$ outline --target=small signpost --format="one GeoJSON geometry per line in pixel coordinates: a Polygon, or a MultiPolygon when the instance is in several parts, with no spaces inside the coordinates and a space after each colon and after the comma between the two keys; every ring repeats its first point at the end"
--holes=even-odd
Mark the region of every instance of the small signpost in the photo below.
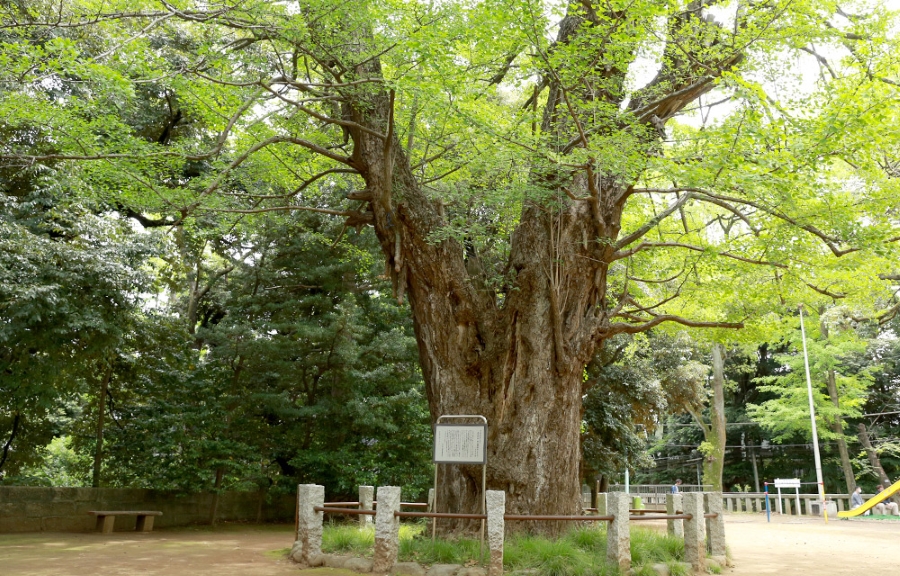
{"type": "MultiPolygon", "coordinates": [[[[434,441],[433,460],[435,467],[433,512],[437,512],[438,500],[438,473],[440,464],[474,464],[482,466],[482,481],[481,494],[482,514],[486,514],[486,477],[487,419],[480,415],[442,415],[436,420],[434,441]],[[476,424],[469,423],[463,424],[443,424],[442,420],[474,420],[482,421],[476,424]]],[[[436,531],[436,518],[432,518],[432,538],[434,542],[436,531]]],[[[481,542],[483,547],[485,520],[481,520],[481,542]]]]}
{"type": "Polygon", "coordinates": [[[798,517],[801,511],[800,507],[799,490],[801,483],[800,479],[796,478],[790,479],[779,479],[777,478],[773,481],[778,493],[777,506],[779,514],[783,514],[782,507],[782,503],[781,488],[795,488],[795,493],[797,512],[798,517]]]}

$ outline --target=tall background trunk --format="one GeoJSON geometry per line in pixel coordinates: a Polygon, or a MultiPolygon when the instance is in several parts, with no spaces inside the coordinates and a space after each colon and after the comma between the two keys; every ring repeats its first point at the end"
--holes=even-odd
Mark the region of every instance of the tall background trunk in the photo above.
{"type": "Polygon", "coordinates": [[[886,487],[891,483],[882,466],[880,460],[876,451],[871,443],[867,428],[864,424],[858,424],[858,434],[860,441],[863,446],[873,470],[874,475],[877,477],[879,482],[886,487]]]}
{"type": "MultiPolygon", "coordinates": [[[[850,460],[843,428],[843,420],[837,413],[831,423],[832,429],[836,436],[842,469],[845,479],[847,494],[852,494],[856,489],[855,478],[850,460]]],[[[829,395],[832,403],[836,409],[840,409],[839,398],[834,369],[829,369],[826,375],[826,382],[829,395]]]]}
{"type": "Polygon", "coordinates": [[[726,443],[726,424],[724,390],[725,380],[724,372],[725,350],[723,345],[718,343],[713,345],[712,354],[712,363],[713,371],[712,386],[713,396],[710,406],[710,424],[704,428],[705,438],[710,447],[708,453],[704,454],[703,479],[704,484],[711,484],[713,491],[722,491],[722,482],[726,443]]]}
{"type": "Polygon", "coordinates": [[[216,468],[215,473],[214,487],[212,497],[209,523],[211,526],[215,526],[217,522],[218,509],[222,485],[224,477],[224,468],[220,466],[216,468]]]}
{"type": "Polygon", "coordinates": [[[98,406],[97,423],[95,433],[95,447],[92,472],[92,487],[99,488],[101,484],[105,415],[107,403],[108,388],[112,375],[114,369],[111,361],[103,373],[101,379],[98,394],[98,406]]]}
{"type": "MultiPolygon", "coordinates": [[[[836,375],[833,368],[829,368],[826,373],[826,385],[832,405],[836,408],[835,416],[830,423],[832,430],[835,434],[838,447],[840,460],[848,495],[852,495],[856,488],[855,478],[850,459],[843,427],[843,421],[840,415],[840,400],[836,382],[836,375]]],[[[829,330],[826,322],[820,322],[820,331],[824,339],[827,341],[829,337],[829,330]]]]}

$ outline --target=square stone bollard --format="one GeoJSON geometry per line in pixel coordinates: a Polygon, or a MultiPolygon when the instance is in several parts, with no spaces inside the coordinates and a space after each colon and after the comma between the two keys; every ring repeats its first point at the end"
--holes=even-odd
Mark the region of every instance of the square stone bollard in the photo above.
{"type": "Polygon", "coordinates": [[[596,498],[597,510],[597,515],[602,516],[607,515],[608,506],[607,505],[607,493],[598,493],[596,498]]]}
{"type": "Polygon", "coordinates": [[[399,530],[400,520],[393,513],[400,511],[401,495],[401,487],[381,486],[377,490],[377,504],[375,520],[375,545],[372,571],[376,573],[389,573],[397,562],[399,546],[399,530]]]}
{"type": "Polygon", "coordinates": [[[726,551],[724,513],[721,493],[705,493],[704,496],[706,512],[712,514],[718,514],[717,518],[710,518],[706,519],[706,527],[709,551],[712,556],[717,558],[726,556],[726,551]]]}
{"type": "Polygon", "coordinates": [[[313,507],[322,507],[324,503],[324,486],[309,484],[298,485],[298,521],[297,542],[295,546],[295,550],[299,548],[298,553],[292,553],[292,559],[307,566],[312,557],[321,554],[321,549],[324,513],[315,511],[313,507]]]}
{"type": "Polygon", "coordinates": [[[706,569],[705,559],[706,555],[705,536],[705,526],[703,493],[697,492],[682,493],[683,512],[692,516],[690,520],[684,520],[685,562],[689,564],[695,573],[703,573],[706,569]]]}
{"type": "Polygon", "coordinates": [[[434,512],[434,499],[435,493],[434,488],[429,488],[427,498],[427,512],[434,512]]]}
{"type": "MultiPolygon", "coordinates": [[[[666,515],[672,515],[676,514],[683,509],[682,493],[676,494],[670,493],[666,495],[666,515]]],[[[683,538],[684,533],[683,522],[682,520],[671,520],[667,520],[667,534],[678,538],[683,538]]]]}
{"type": "Polygon", "coordinates": [[[503,572],[504,537],[505,525],[505,492],[488,490],[486,494],[487,520],[487,533],[490,557],[488,569],[488,576],[501,576],[503,572]]]}
{"type": "MultiPolygon", "coordinates": [[[[359,486],[359,510],[372,510],[373,508],[374,492],[375,490],[373,486],[359,486]]],[[[373,518],[369,515],[360,515],[359,520],[360,528],[365,528],[373,524],[373,518]]]]}
{"type": "Polygon", "coordinates": [[[627,573],[631,567],[630,534],[629,515],[630,495],[619,492],[608,493],[607,504],[607,515],[614,515],[614,520],[608,524],[607,539],[607,560],[619,568],[620,572],[627,573]]]}

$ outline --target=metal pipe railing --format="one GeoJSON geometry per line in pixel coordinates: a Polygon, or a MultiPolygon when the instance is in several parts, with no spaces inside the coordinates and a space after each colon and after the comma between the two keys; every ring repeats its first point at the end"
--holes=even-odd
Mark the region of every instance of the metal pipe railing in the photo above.
{"type": "Polygon", "coordinates": [[[423,518],[441,518],[464,519],[473,519],[486,520],[487,516],[483,514],[444,513],[426,512],[406,512],[394,511],[394,517],[423,518]]]}
{"type": "Polygon", "coordinates": [[[376,511],[372,510],[364,510],[348,508],[341,508],[321,506],[316,506],[312,509],[317,512],[342,514],[357,515],[370,515],[372,516],[376,515],[376,511]]]}
{"type": "MultiPolygon", "coordinates": [[[[611,522],[615,520],[615,516],[609,515],[604,516],[592,515],[530,515],[504,514],[504,520],[511,521],[602,521],[611,522]]],[[[482,514],[445,513],[427,512],[407,512],[395,511],[394,516],[400,518],[440,518],[485,520],[487,516],[482,514]]],[[[629,521],[666,520],[693,520],[693,515],[681,513],[669,515],[663,514],[642,514],[629,515],[629,521]]],[[[356,515],[377,515],[375,510],[364,510],[331,506],[316,506],[312,509],[317,512],[356,515]]],[[[718,518],[718,513],[705,513],[702,518],[718,518]]],[[[347,504],[345,503],[328,503],[332,504],[347,504]]]]}
{"type": "Polygon", "coordinates": [[[569,515],[528,515],[504,514],[504,520],[521,521],[604,521],[611,522],[616,518],[613,516],[606,516],[584,515],[579,516],[569,515]]]}

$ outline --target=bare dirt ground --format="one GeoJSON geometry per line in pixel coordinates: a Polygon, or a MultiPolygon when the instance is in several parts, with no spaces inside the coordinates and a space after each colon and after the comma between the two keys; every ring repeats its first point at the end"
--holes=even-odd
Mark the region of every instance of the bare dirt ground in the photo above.
{"type": "MultiPolygon", "coordinates": [[[[158,530],[148,534],[120,532],[105,536],[98,534],[0,534],[0,573],[4,576],[94,576],[100,574],[114,576],[148,575],[153,576],[350,576],[350,572],[327,569],[300,571],[283,556],[292,542],[292,526],[226,526],[215,531],[206,528],[158,530]]],[[[726,517],[726,536],[735,566],[724,571],[731,576],[763,576],[768,574],[833,576],[854,575],[900,576],[900,521],[831,521],[827,525],[820,519],[774,516],[768,525],[764,515],[735,514],[726,517]]]]}
{"type": "Polygon", "coordinates": [[[844,520],[830,519],[826,525],[823,519],[791,516],[772,516],[772,522],[767,524],[765,515],[733,514],[726,516],[726,538],[735,567],[726,570],[727,574],[735,576],[762,576],[767,574],[832,576],[855,575],[899,576],[900,571],[900,521],[882,520],[844,520]]]}
{"type": "Polygon", "coordinates": [[[179,529],[155,530],[151,533],[117,532],[110,535],[59,533],[0,534],[0,576],[94,576],[98,575],[125,576],[138,575],[157,576],[298,576],[298,568],[283,557],[293,540],[293,525],[279,526],[225,526],[220,529],[179,529]]]}

